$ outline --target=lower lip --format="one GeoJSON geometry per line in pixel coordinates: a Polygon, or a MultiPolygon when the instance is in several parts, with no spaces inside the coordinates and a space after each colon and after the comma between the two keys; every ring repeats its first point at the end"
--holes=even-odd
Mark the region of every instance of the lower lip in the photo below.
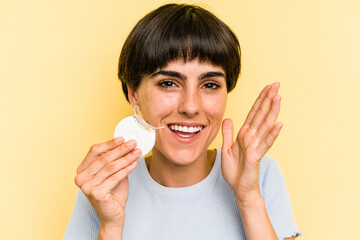
{"type": "Polygon", "coordinates": [[[187,137],[181,136],[184,133],[180,132],[176,132],[172,131],[168,126],[168,129],[172,134],[179,142],[186,143],[190,143],[194,141],[198,138],[205,128],[204,126],[201,131],[196,134],[192,135],[194,136],[187,137]]]}

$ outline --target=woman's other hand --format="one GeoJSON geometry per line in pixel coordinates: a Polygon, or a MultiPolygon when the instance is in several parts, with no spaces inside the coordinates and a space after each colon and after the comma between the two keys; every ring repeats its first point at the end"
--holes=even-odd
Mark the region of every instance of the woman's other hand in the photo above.
{"type": "Polygon", "coordinates": [[[75,182],[86,196],[98,215],[100,220],[100,234],[113,232],[122,233],[122,231],[125,215],[125,207],[128,197],[129,188],[127,175],[138,165],[136,160],[141,154],[141,150],[136,148],[136,143],[133,139],[125,143],[123,138],[119,137],[104,143],[93,145],[84,159],[77,169],[77,174],[75,178],[75,182]]]}
{"type": "Polygon", "coordinates": [[[233,141],[233,135],[234,131],[231,119],[224,119],[222,129],[223,136],[222,159],[222,171],[225,179],[233,190],[238,201],[243,202],[252,201],[261,197],[258,180],[259,174],[260,161],[275,141],[282,127],[282,123],[276,123],[277,118],[280,110],[280,96],[278,95],[279,83],[274,83],[264,88],[255,102],[236,138],[235,143],[233,141]]]}

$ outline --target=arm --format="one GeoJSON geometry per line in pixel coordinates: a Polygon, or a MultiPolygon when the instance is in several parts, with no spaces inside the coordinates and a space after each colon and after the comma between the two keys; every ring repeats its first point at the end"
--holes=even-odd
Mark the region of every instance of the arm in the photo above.
{"type": "Polygon", "coordinates": [[[100,228],[98,238],[98,240],[103,240],[118,239],[122,239],[123,230],[124,222],[121,222],[118,228],[107,228],[106,225],[102,224],[100,224],[100,228]]]}
{"type": "Polygon", "coordinates": [[[259,196],[247,202],[242,202],[237,200],[237,204],[238,208],[246,235],[247,239],[278,239],[273,228],[265,208],[265,204],[263,198],[259,196]]]}
{"type": "Polygon", "coordinates": [[[261,195],[258,182],[259,176],[260,161],[265,154],[275,141],[282,127],[282,123],[275,123],[280,109],[280,97],[278,94],[279,84],[275,83],[265,87],[254,104],[236,138],[235,142],[233,142],[233,126],[232,121],[228,119],[224,120],[222,129],[223,137],[222,160],[222,171],[225,179],[233,190],[236,198],[238,208],[243,224],[247,239],[277,239],[276,235],[266,211],[264,200],[261,195]]]}

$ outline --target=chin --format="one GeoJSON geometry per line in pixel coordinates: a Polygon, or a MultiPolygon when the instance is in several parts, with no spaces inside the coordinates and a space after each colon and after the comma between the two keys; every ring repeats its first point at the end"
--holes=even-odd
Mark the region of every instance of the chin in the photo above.
{"type": "Polygon", "coordinates": [[[190,165],[193,163],[203,155],[201,154],[205,154],[206,157],[207,148],[195,148],[187,146],[183,148],[166,148],[166,150],[161,148],[155,148],[154,150],[158,152],[162,155],[164,159],[171,163],[175,165],[185,166],[190,165]]]}

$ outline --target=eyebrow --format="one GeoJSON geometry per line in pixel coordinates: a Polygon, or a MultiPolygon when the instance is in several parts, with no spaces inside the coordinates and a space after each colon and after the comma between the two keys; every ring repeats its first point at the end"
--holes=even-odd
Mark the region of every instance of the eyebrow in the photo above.
{"type": "Polygon", "coordinates": [[[211,71],[213,72],[207,72],[200,75],[199,80],[206,79],[204,78],[217,77],[221,77],[225,78],[225,75],[221,72],[215,71],[217,72],[211,71]]]}
{"type": "MultiPolygon", "coordinates": [[[[162,75],[166,76],[175,77],[183,80],[187,80],[187,77],[184,75],[178,72],[174,71],[167,71],[161,70],[151,75],[151,78],[153,78],[157,76],[158,75],[162,75]]],[[[221,77],[225,78],[225,76],[222,72],[218,71],[210,71],[212,72],[207,72],[202,74],[199,76],[199,80],[200,80],[211,77],[221,77]]]]}
{"type": "Polygon", "coordinates": [[[159,71],[151,75],[151,78],[153,78],[157,76],[157,75],[161,75],[173,77],[179,78],[183,80],[186,80],[187,78],[186,76],[178,72],[172,71],[166,71],[162,70],[160,71],[159,71]]]}

